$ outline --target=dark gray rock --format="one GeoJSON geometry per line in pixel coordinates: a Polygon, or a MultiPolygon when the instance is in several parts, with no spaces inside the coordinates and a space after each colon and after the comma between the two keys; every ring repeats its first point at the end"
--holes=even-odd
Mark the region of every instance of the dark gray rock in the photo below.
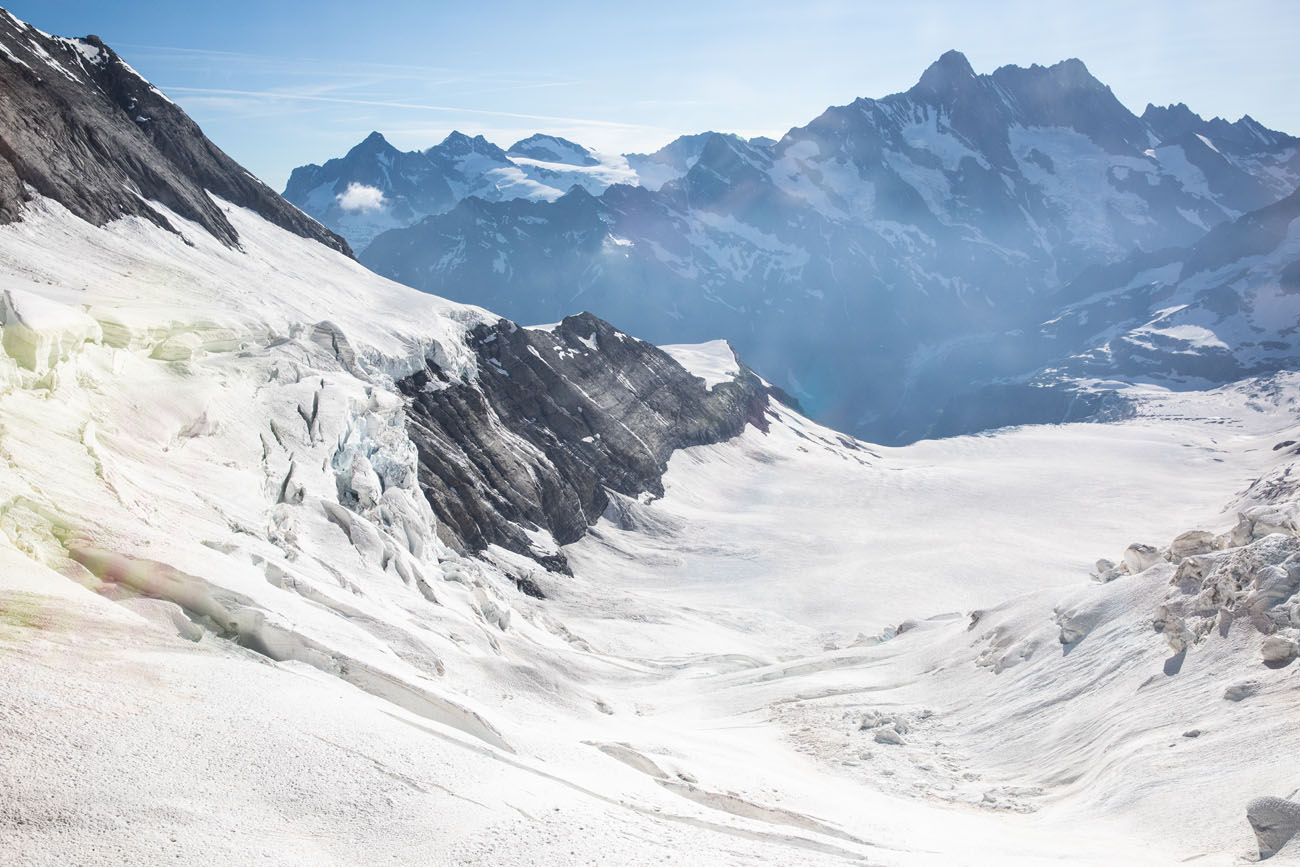
{"type": "Polygon", "coordinates": [[[20,219],[29,190],[59,202],[78,216],[98,226],[124,216],[138,216],[175,231],[167,219],[144,201],[157,201],[180,216],[193,221],[227,244],[239,243],[235,229],[205,190],[256,212],[273,224],[351,255],[347,243],[289,204],[217,148],[182,110],[144,80],[99,38],[66,39],[45,34],[4,13],[0,17],[0,132],[0,223],[20,219]]]}
{"type": "Polygon", "coordinates": [[[1258,694],[1262,688],[1262,684],[1254,680],[1249,680],[1232,684],[1224,691],[1223,699],[1234,702],[1239,702],[1258,694]]]}
{"type": "Polygon", "coordinates": [[[434,364],[399,384],[409,403],[409,431],[419,450],[420,484],[452,544],[473,552],[494,544],[531,557],[555,572],[568,570],[563,555],[536,549],[525,530],[546,529],[561,544],[573,542],[607,509],[610,491],[626,496],[663,495],[662,476],[674,450],[722,441],[740,434],[748,423],[766,429],[767,388],[750,371],[710,389],[660,349],[626,335],[589,313],[569,317],[551,331],[521,328],[505,320],[492,327],[479,326],[470,337],[478,356],[480,373],[476,382],[449,382],[434,364]]]}
{"type": "Polygon", "coordinates": [[[1247,817],[1257,837],[1259,849],[1259,858],[1264,859],[1273,857],[1294,838],[1300,827],[1300,803],[1277,797],[1262,797],[1251,801],[1247,808],[1247,817]]]}

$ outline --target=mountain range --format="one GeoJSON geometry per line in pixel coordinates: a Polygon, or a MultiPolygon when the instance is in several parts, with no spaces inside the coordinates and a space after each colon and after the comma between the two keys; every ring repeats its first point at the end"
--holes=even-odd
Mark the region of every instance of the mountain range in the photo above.
{"type": "MultiPolygon", "coordinates": [[[[1169,323],[1161,298],[1185,291],[1171,287],[1099,307],[1085,321],[1066,314],[1102,290],[1092,269],[1124,263],[1128,272],[1201,242],[1211,230],[1279,202],[1300,185],[1300,141],[1252,120],[1204,120],[1182,104],[1133,114],[1077,60],[976,74],[960,52],[948,52],[905,93],[835,107],[775,142],[709,133],[681,138],[654,154],[599,159],[571,142],[546,153],[557,161],[509,167],[510,154],[494,149],[494,168],[417,208],[399,211],[421,186],[415,169],[386,181],[362,145],[325,169],[299,168],[286,196],[339,230],[331,209],[352,183],[369,183],[396,204],[374,211],[404,224],[358,245],[363,263],[389,277],[441,295],[498,309],[522,321],[554,321],[575,308],[588,309],[654,342],[688,342],[725,337],[769,380],[792,392],[816,418],[872,439],[893,442],[1002,424],[1075,418],[1116,410],[1123,398],[1062,374],[1090,360],[1095,379],[1185,381],[1186,374],[1262,370],[1288,354],[1281,350],[1198,364],[1187,356],[1217,356],[1212,341],[1155,340],[1141,364],[1106,347],[1113,335],[1169,323]],[[521,191],[495,178],[551,171],[544,194],[521,191]]],[[[1274,328],[1265,315],[1241,322],[1257,301],[1248,295],[1196,327],[1233,331],[1274,328]]],[[[442,166],[442,150],[465,139],[454,134],[442,145],[401,159],[442,166]]],[[[453,173],[438,169],[427,187],[441,189],[453,173]]],[[[1259,342],[1287,343],[1284,335],[1265,333],[1259,342]]]]}

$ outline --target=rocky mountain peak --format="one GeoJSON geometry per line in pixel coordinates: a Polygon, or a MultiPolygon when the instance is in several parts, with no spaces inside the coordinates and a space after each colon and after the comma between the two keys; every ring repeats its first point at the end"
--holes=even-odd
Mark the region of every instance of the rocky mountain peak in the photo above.
{"type": "Polygon", "coordinates": [[[1083,61],[1077,58],[1067,58],[1046,68],[1048,75],[1063,87],[1072,89],[1076,88],[1109,90],[1108,86],[1104,84],[1092,75],[1083,61]]]}
{"type": "Polygon", "coordinates": [[[1076,59],[1068,59],[1047,67],[1035,64],[1028,67],[1004,66],[994,71],[991,81],[1013,100],[1017,124],[1028,127],[1065,127],[1086,135],[1111,153],[1139,153],[1150,145],[1146,126],[1116,98],[1108,86],[1096,79],[1082,62],[1076,59]]]}
{"type": "Polygon", "coordinates": [[[346,158],[351,159],[372,157],[381,153],[396,154],[397,150],[379,131],[372,131],[367,137],[348,151],[346,158]]]}
{"type": "Polygon", "coordinates": [[[770,151],[756,147],[737,136],[713,133],[705,139],[695,162],[683,177],[668,187],[679,187],[686,191],[695,206],[706,206],[720,198],[729,198],[734,190],[766,186],[766,171],[771,163],[770,151]]]}
{"type": "Polygon", "coordinates": [[[955,50],[949,50],[943,54],[925,70],[918,82],[912,89],[911,93],[918,95],[927,95],[940,98],[955,96],[975,83],[977,76],[964,54],[955,50]]]}
{"type": "Polygon", "coordinates": [[[227,244],[238,245],[238,234],[212,195],[256,212],[276,225],[349,254],[348,243],[293,207],[224,154],[179,107],[140,76],[97,36],[73,39],[49,35],[5,13],[0,16],[0,126],[5,132],[0,152],[0,223],[20,219],[31,190],[58,202],[81,218],[97,225],[134,215],[173,231],[178,230],[153,202],[198,225],[227,244]],[[29,122],[34,116],[45,119],[39,127],[29,122]]]}
{"type": "Polygon", "coordinates": [[[1141,116],[1142,121],[1152,128],[1159,138],[1163,141],[1175,140],[1200,129],[1206,122],[1199,114],[1193,112],[1184,102],[1165,106],[1147,105],[1141,116]]]}
{"type": "Polygon", "coordinates": [[[1248,114],[1233,122],[1217,116],[1207,120],[1183,103],[1164,106],[1148,105],[1140,117],[1163,142],[1174,142],[1192,135],[1204,135],[1218,147],[1226,146],[1249,151],[1267,150],[1295,141],[1294,137],[1265,127],[1248,114]]]}
{"type": "Polygon", "coordinates": [[[459,131],[453,130],[441,143],[429,149],[426,153],[455,157],[465,156],[472,153],[487,156],[502,162],[509,161],[506,153],[481,135],[469,136],[459,131]]]}

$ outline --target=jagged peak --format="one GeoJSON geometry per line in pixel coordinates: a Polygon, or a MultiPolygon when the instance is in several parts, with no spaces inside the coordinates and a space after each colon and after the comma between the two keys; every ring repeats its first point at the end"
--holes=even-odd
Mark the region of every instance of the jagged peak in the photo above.
{"type": "Polygon", "coordinates": [[[715,132],[708,132],[703,135],[702,141],[705,148],[733,148],[741,145],[742,140],[731,134],[727,134],[715,132]]]}
{"type": "Polygon", "coordinates": [[[1048,67],[1048,72],[1065,83],[1073,85],[1094,85],[1105,87],[1090,71],[1084,62],[1077,58],[1067,58],[1048,67]]]}
{"type": "Polygon", "coordinates": [[[481,146],[485,145],[494,148],[498,147],[479,134],[471,136],[457,130],[452,130],[438,146],[443,147],[454,145],[481,146]]]}
{"type": "Polygon", "coordinates": [[[1176,117],[1203,122],[1204,118],[1189,108],[1185,103],[1180,102],[1163,106],[1148,103],[1141,116],[1143,120],[1150,120],[1155,118],[1176,117]]]}
{"type": "Polygon", "coordinates": [[[1230,141],[1245,146],[1271,146],[1287,140],[1291,137],[1266,127],[1246,113],[1234,122],[1217,115],[1207,119],[1192,110],[1182,102],[1165,106],[1148,105],[1140,118],[1166,140],[1175,140],[1195,133],[1209,135],[1217,141],[1230,141]]]}
{"type": "Polygon", "coordinates": [[[1046,82],[1061,89],[1068,90],[1088,89],[1109,91],[1109,87],[1095,77],[1083,61],[1077,58],[1067,58],[1047,66],[1035,62],[1026,67],[1013,64],[1004,65],[994,70],[993,79],[1003,85],[1028,82],[1046,82]]]}
{"type": "Polygon", "coordinates": [[[572,184],[569,188],[560,198],[560,200],[579,201],[593,200],[596,198],[591,192],[581,185],[577,184],[572,184]]]}
{"type": "Polygon", "coordinates": [[[506,153],[497,146],[488,140],[481,134],[470,136],[458,130],[453,130],[439,144],[427,149],[425,153],[444,153],[454,155],[469,153],[477,153],[489,155],[502,161],[507,161],[506,153]]]}
{"type": "Polygon", "coordinates": [[[373,131],[347,152],[345,159],[372,157],[381,154],[392,154],[397,153],[397,149],[389,143],[385,137],[377,131],[373,131]]]}
{"type": "Polygon", "coordinates": [[[702,144],[696,165],[716,168],[720,163],[738,158],[750,164],[770,157],[762,147],[736,135],[727,133],[708,133],[702,144]]]}
{"type": "Polygon", "coordinates": [[[976,74],[964,54],[956,50],[950,50],[945,52],[925,70],[913,90],[920,90],[938,94],[947,93],[967,82],[976,79],[976,74]]]}
{"type": "Polygon", "coordinates": [[[703,132],[686,134],[679,136],[655,151],[647,154],[643,153],[630,153],[625,156],[632,157],[663,157],[686,151],[696,152],[711,136],[731,134],[708,130],[703,132]]]}

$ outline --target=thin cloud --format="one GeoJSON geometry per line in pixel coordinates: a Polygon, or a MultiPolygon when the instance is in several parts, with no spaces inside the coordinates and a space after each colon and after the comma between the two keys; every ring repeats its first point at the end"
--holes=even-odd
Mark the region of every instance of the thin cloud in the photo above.
{"type": "Polygon", "coordinates": [[[527,113],[378,99],[371,100],[272,90],[252,90],[179,86],[165,86],[161,89],[168,94],[184,95],[242,97],[250,99],[299,101],[459,114],[527,120],[549,123],[576,124],[617,129],[652,130],[657,128],[642,124],[596,119],[534,114],[527,113]]]}
{"type": "Polygon", "coordinates": [[[471,83],[498,87],[502,90],[543,88],[579,84],[577,80],[559,79],[539,73],[504,75],[494,72],[472,72],[446,67],[360,61],[346,61],[283,57],[222,50],[122,43],[119,47],[132,49],[132,57],[151,57],[170,63],[188,60],[200,62],[206,70],[213,61],[239,61],[241,72],[259,74],[287,74],[307,76],[318,79],[323,75],[364,76],[378,82],[401,80],[417,81],[429,87],[471,83]]]}

